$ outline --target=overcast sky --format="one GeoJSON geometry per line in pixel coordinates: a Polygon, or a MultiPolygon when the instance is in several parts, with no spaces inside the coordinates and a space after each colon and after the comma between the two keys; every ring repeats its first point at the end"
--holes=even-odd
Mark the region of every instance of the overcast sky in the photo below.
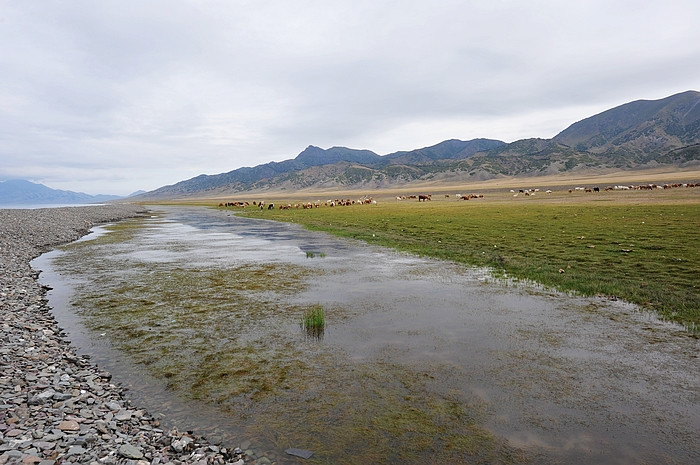
{"type": "Polygon", "coordinates": [[[572,123],[618,105],[640,99],[657,99],[688,90],[700,90],[700,4],[697,0],[633,1],[604,0],[480,1],[289,0],[213,1],[196,0],[98,1],[0,0],[0,180],[25,179],[55,188],[97,194],[128,194],[139,189],[150,190],[203,174],[216,174],[242,167],[293,158],[310,144],[325,148],[337,146],[371,150],[381,155],[433,145],[447,139],[493,138],[508,142],[529,137],[551,138],[572,123]]]}

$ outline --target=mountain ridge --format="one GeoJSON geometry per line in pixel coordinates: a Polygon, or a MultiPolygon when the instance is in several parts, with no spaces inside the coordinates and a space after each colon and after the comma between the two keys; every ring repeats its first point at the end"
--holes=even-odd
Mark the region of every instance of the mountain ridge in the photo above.
{"type": "Polygon", "coordinates": [[[108,195],[93,195],[72,191],[53,189],[41,184],[34,183],[26,180],[14,179],[12,180],[0,181],[0,205],[42,205],[71,204],[80,204],[101,203],[124,198],[120,196],[108,195]]]}
{"type": "Polygon", "coordinates": [[[658,100],[638,100],[615,107],[572,124],[551,139],[531,138],[507,143],[498,140],[478,138],[467,141],[449,139],[428,147],[379,155],[371,151],[339,147],[324,149],[310,145],[293,159],[237,169],[226,173],[199,176],[137,196],[138,200],[232,194],[247,191],[262,192],[279,188],[290,190],[314,187],[361,188],[376,188],[434,179],[451,179],[459,183],[490,179],[501,176],[535,176],[586,170],[616,169],[625,170],[666,165],[681,167],[700,163],[700,92],[690,90],[658,100]]]}

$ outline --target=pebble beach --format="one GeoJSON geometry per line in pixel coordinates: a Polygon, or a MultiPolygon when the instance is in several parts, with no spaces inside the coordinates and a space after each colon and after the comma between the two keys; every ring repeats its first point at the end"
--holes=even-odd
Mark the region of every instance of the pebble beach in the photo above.
{"type": "Polygon", "coordinates": [[[206,439],[175,429],[163,430],[159,420],[129,401],[123,388],[112,382],[111,375],[90,362],[86,356],[78,356],[52,315],[46,299],[46,290],[37,280],[39,273],[31,268],[29,261],[59,245],[69,243],[87,234],[93,226],[148,213],[142,206],[129,204],[115,204],[98,206],[27,209],[0,209],[0,464],[107,464],[153,465],[160,464],[245,464],[243,451],[235,447],[211,444],[206,439]]]}

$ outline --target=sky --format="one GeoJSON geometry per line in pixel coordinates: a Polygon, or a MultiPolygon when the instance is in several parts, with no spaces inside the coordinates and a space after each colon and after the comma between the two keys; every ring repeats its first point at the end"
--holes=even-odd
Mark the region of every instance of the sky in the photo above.
{"type": "Polygon", "coordinates": [[[430,146],[448,139],[492,138],[508,142],[530,137],[551,138],[575,122],[630,101],[658,99],[689,90],[700,90],[700,4],[697,0],[633,1],[605,0],[475,0],[471,1],[305,0],[114,0],[0,0],[0,180],[25,179],[58,189],[97,194],[127,195],[138,190],[151,190],[204,174],[217,174],[243,167],[294,158],[309,145],[373,150],[380,155],[430,146]]]}

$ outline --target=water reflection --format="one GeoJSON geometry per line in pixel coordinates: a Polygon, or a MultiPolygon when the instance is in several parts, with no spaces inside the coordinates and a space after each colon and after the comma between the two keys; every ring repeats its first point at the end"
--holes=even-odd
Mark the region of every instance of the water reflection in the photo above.
{"type": "Polygon", "coordinates": [[[697,397],[697,342],[656,321],[648,321],[625,304],[577,298],[490,282],[487,273],[436,261],[426,260],[302,230],[297,226],[235,217],[226,212],[200,208],[158,207],[157,214],[132,227],[123,240],[94,241],[67,250],[57,266],[59,275],[41,275],[55,289],[65,289],[68,284],[80,290],[79,319],[67,303],[50,296],[56,312],[65,314],[72,329],[84,323],[92,328],[70,338],[134,388],[134,396],[154,411],[233,441],[249,441],[262,450],[283,450],[288,447],[314,448],[316,458],[337,463],[459,461],[468,453],[487,461],[588,463],[595,460],[625,463],[653,459],[683,462],[695,453],[691,435],[700,425],[697,397]],[[305,307],[322,305],[327,323],[311,332],[298,324],[305,307]],[[649,345],[649,329],[665,337],[663,344],[649,345]],[[677,368],[672,372],[658,369],[659,363],[677,368]],[[479,438],[474,446],[459,438],[479,438]]]}

